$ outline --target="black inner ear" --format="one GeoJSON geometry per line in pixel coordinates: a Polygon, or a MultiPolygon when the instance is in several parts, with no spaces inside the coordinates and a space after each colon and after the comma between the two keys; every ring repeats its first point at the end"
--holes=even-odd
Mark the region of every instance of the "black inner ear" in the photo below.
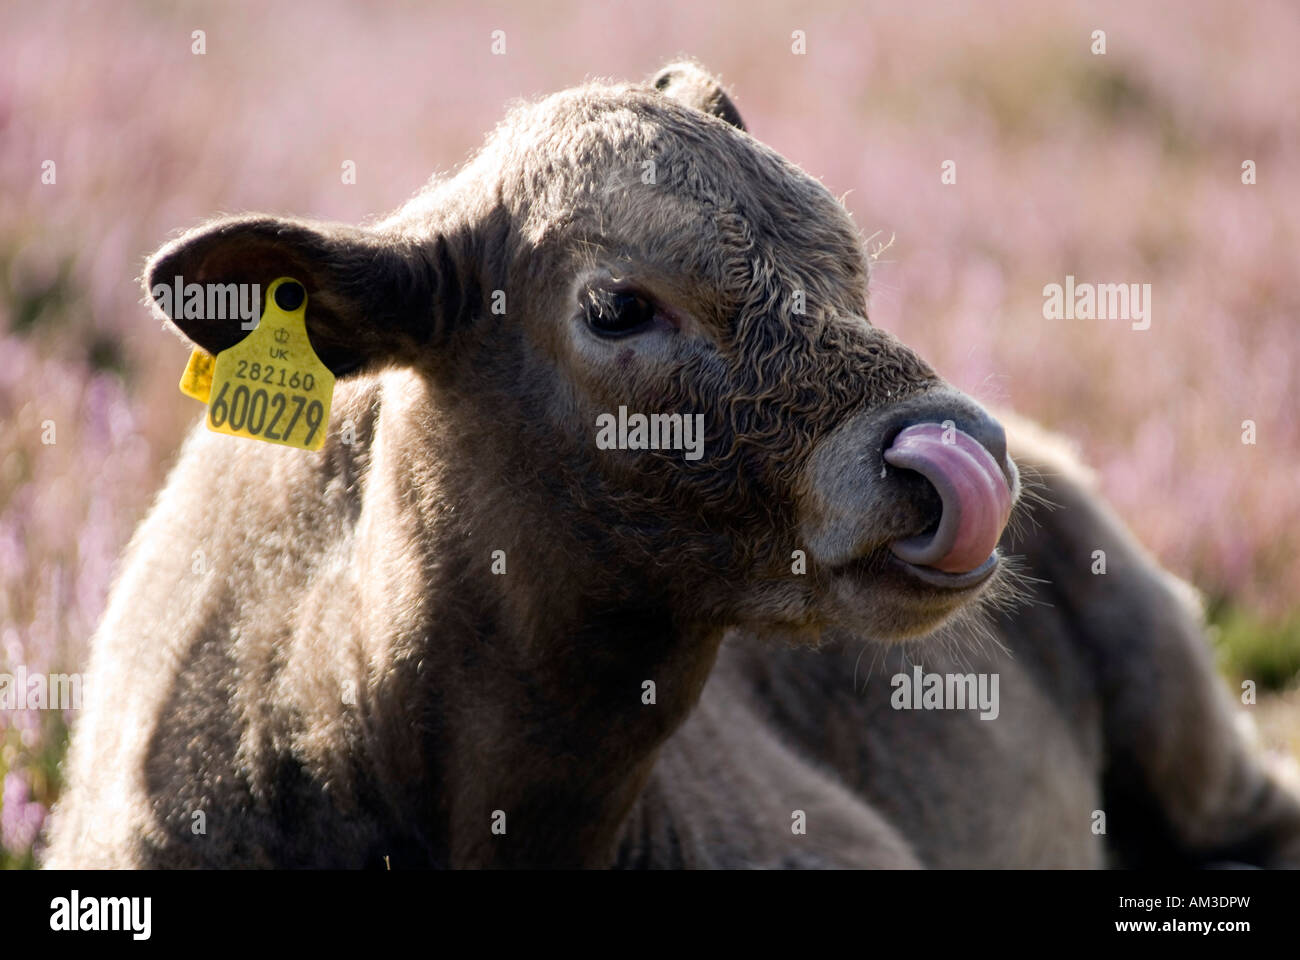
{"type": "Polygon", "coordinates": [[[706,71],[691,62],[666,65],[653,79],[652,86],[658,91],[680,102],[720,118],[740,130],[747,129],[736,107],[717,80],[706,71]]]}
{"type": "MultiPolygon", "coordinates": [[[[392,306],[384,302],[389,286],[389,258],[365,239],[339,229],[328,230],[272,218],[238,219],[205,227],[165,247],[149,264],[145,285],[151,294],[156,285],[171,285],[178,275],[183,284],[257,284],[263,296],[272,281],[285,275],[301,282],[308,299],[306,329],[317,357],[337,376],[346,375],[394,354],[395,340],[409,338],[415,331],[393,322],[392,306]]],[[[172,322],[194,343],[214,355],[242,340],[248,333],[237,319],[171,317],[172,322]]],[[[407,301],[414,327],[422,307],[427,309],[427,295],[407,301]]],[[[412,291],[404,289],[399,292],[412,297],[412,291]]]]}

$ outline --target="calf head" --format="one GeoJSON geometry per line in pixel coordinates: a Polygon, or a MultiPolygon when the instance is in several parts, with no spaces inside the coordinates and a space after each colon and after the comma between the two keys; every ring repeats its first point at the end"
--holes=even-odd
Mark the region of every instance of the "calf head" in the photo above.
{"type": "MultiPolygon", "coordinates": [[[[303,280],[309,296],[308,331],[320,357],[341,379],[401,366],[416,373],[428,407],[407,408],[401,443],[450,508],[440,514],[484,579],[492,550],[503,549],[535,594],[517,615],[538,617],[561,604],[575,616],[642,609],[675,622],[765,625],[805,636],[839,624],[885,640],[929,632],[986,588],[999,564],[995,548],[1019,486],[999,427],[977,404],[945,385],[919,356],[866,319],[868,268],[861,238],[840,203],[821,185],[746,133],[734,105],[711,76],[679,63],[646,84],[586,86],[516,109],[457,176],[435,181],[389,218],[361,229],[256,215],[228,218],[198,228],[164,247],[150,262],[146,283],[267,283],[284,274],[303,280]]],[[[184,335],[214,353],[244,336],[237,323],[176,318],[184,335]]]]}

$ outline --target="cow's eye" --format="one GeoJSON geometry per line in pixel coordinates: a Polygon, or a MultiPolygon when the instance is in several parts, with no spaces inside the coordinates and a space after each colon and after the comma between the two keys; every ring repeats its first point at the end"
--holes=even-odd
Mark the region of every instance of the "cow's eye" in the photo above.
{"type": "Polygon", "coordinates": [[[635,333],[649,326],[655,318],[657,307],[648,297],[634,290],[612,290],[591,293],[586,312],[587,324],[592,331],[604,337],[619,337],[635,333]]]}

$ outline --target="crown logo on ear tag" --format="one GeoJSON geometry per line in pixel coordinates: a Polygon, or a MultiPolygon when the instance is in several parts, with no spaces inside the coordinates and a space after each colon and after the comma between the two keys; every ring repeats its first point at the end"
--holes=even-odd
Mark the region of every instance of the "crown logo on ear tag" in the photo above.
{"type": "Polygon", "coordinates": [[[181,391],[208,402],[206,424],[211,431],[316,451],[325,440],[335,378],[313,351],[305,325],[307,297],[302,283],[283,276],[272,282],[266,290],[263,312],[258,326],[244,339],[216,355],[215,360],[201,351],[194,352],[181,382],[181,391]],[[210,362],[210,385],[205,384],[205,364],[210,362]]]}

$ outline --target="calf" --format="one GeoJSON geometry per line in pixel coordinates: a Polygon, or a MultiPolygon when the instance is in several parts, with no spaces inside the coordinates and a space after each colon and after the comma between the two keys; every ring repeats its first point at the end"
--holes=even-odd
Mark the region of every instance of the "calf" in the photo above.
{"type": "MultiPolygon", "coordinates": [[[[102,697],[78,724],[47,863],[52,866],[1003,866],[1242,860],[1266,864],[1300,858],[1300,808],[1240,744],[1193,614],[1176,587],[1105,513],[1072,466],[1027,426],[1005,428],[866,316],[867,259],[847,213],[822,186],[745,133],[734,105],[707,73],[682,63],[644,85],[587,85],[517,109],[465,167],[368,229],[252,215],[214,221],[166,245],[149,263],[145,285],[302,282],[315,353],[338,379],[329,433],[317,454],[194,429],[153,510],[132,541],[95,640],[91,668],[102,697]],[[858,660],[868,645],[889,661],[909,639],[926,670],[998,677],[997,711],[893,709],[896,689],[858,660]],[[638,415],[698,428],[695,451],[634,441],[625,428],[638,415]],[[1003,531],[1026,476],[1054,509],[1034,509],[1019,541],[1003,531]],[[1091,550],[1108,550],[1109,576],[1089,576],[1091,550]]],[[[215,355],[245,337],[237,322],[189,318],[173,308],[171,320],[190,342],[215,355]]]]}

